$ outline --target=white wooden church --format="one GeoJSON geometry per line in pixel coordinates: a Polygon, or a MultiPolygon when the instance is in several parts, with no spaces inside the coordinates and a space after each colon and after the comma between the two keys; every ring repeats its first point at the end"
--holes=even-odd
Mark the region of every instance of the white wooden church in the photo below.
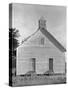
{"type": "Polygon", "coordinates": [[[39,26],[36,32],[35,32],[24,40],[24,41],[17,49],[17,54],[16,69],[16,74],[19,75],[23,75],[28,73],[29,72],[33,72],[37,74],[43,74],[49,71],[53,73],[58,73],[56,74],[61,73],[61,74],[65,73],[65,55],[66,49],[54,38],[46,28],[46,21],[43,17],[39,20],[38,24],[39,22],[39,26]]]}

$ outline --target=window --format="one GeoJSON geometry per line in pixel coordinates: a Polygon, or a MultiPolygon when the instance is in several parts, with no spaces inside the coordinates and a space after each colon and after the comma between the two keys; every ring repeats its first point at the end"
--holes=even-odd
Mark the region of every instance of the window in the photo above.
{"type": "Polygon", "coordinates": [[[41,45],[44,45],[44,38],[41,38],[41,45]]]}
{"type": "Polygon", "coordinates": [[[53,72],[53,58],[49,58],[49,71],[53,72]]]}
{"type": "Polygon", "coordinates": [[[31,58],[33,70],[35,73],[36,69],[36,65],[35,67],[36,62],[36,58],[31,58]]]}

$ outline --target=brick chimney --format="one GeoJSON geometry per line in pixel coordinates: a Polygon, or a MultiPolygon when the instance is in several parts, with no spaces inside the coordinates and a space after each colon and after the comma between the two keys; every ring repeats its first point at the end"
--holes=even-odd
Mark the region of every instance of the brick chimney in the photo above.
{"type": "Polygon", "coordinates": [[[42,28],[46,29],[46,21],[44,17],[41,17],[39,20],[39,29],[44,29],[42,28]]]}

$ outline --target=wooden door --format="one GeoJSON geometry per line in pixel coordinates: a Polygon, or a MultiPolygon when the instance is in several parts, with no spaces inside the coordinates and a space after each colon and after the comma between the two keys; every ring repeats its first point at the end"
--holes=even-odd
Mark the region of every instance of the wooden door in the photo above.
{"type": "Polygon", "coordinates": [[[32,65],[34,73],[36,70],[36,64],[35,66],[36,62],[36,58],[32,58],[32,65]]]}

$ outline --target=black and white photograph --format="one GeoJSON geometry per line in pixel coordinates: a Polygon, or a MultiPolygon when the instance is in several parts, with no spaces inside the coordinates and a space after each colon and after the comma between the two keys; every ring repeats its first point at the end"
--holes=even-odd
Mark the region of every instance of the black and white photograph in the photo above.
{"type": "Polygon", "coordinates": [[[51,5],[30,4],[19,3],[13,3],[9,4],[9,86],[14,86],[12,87],[21,86],[25,86],[42,85],[59,84],[66,84],[66,67],[67,63],[66,58],[66,8],[65,6],[51,5]]]}

